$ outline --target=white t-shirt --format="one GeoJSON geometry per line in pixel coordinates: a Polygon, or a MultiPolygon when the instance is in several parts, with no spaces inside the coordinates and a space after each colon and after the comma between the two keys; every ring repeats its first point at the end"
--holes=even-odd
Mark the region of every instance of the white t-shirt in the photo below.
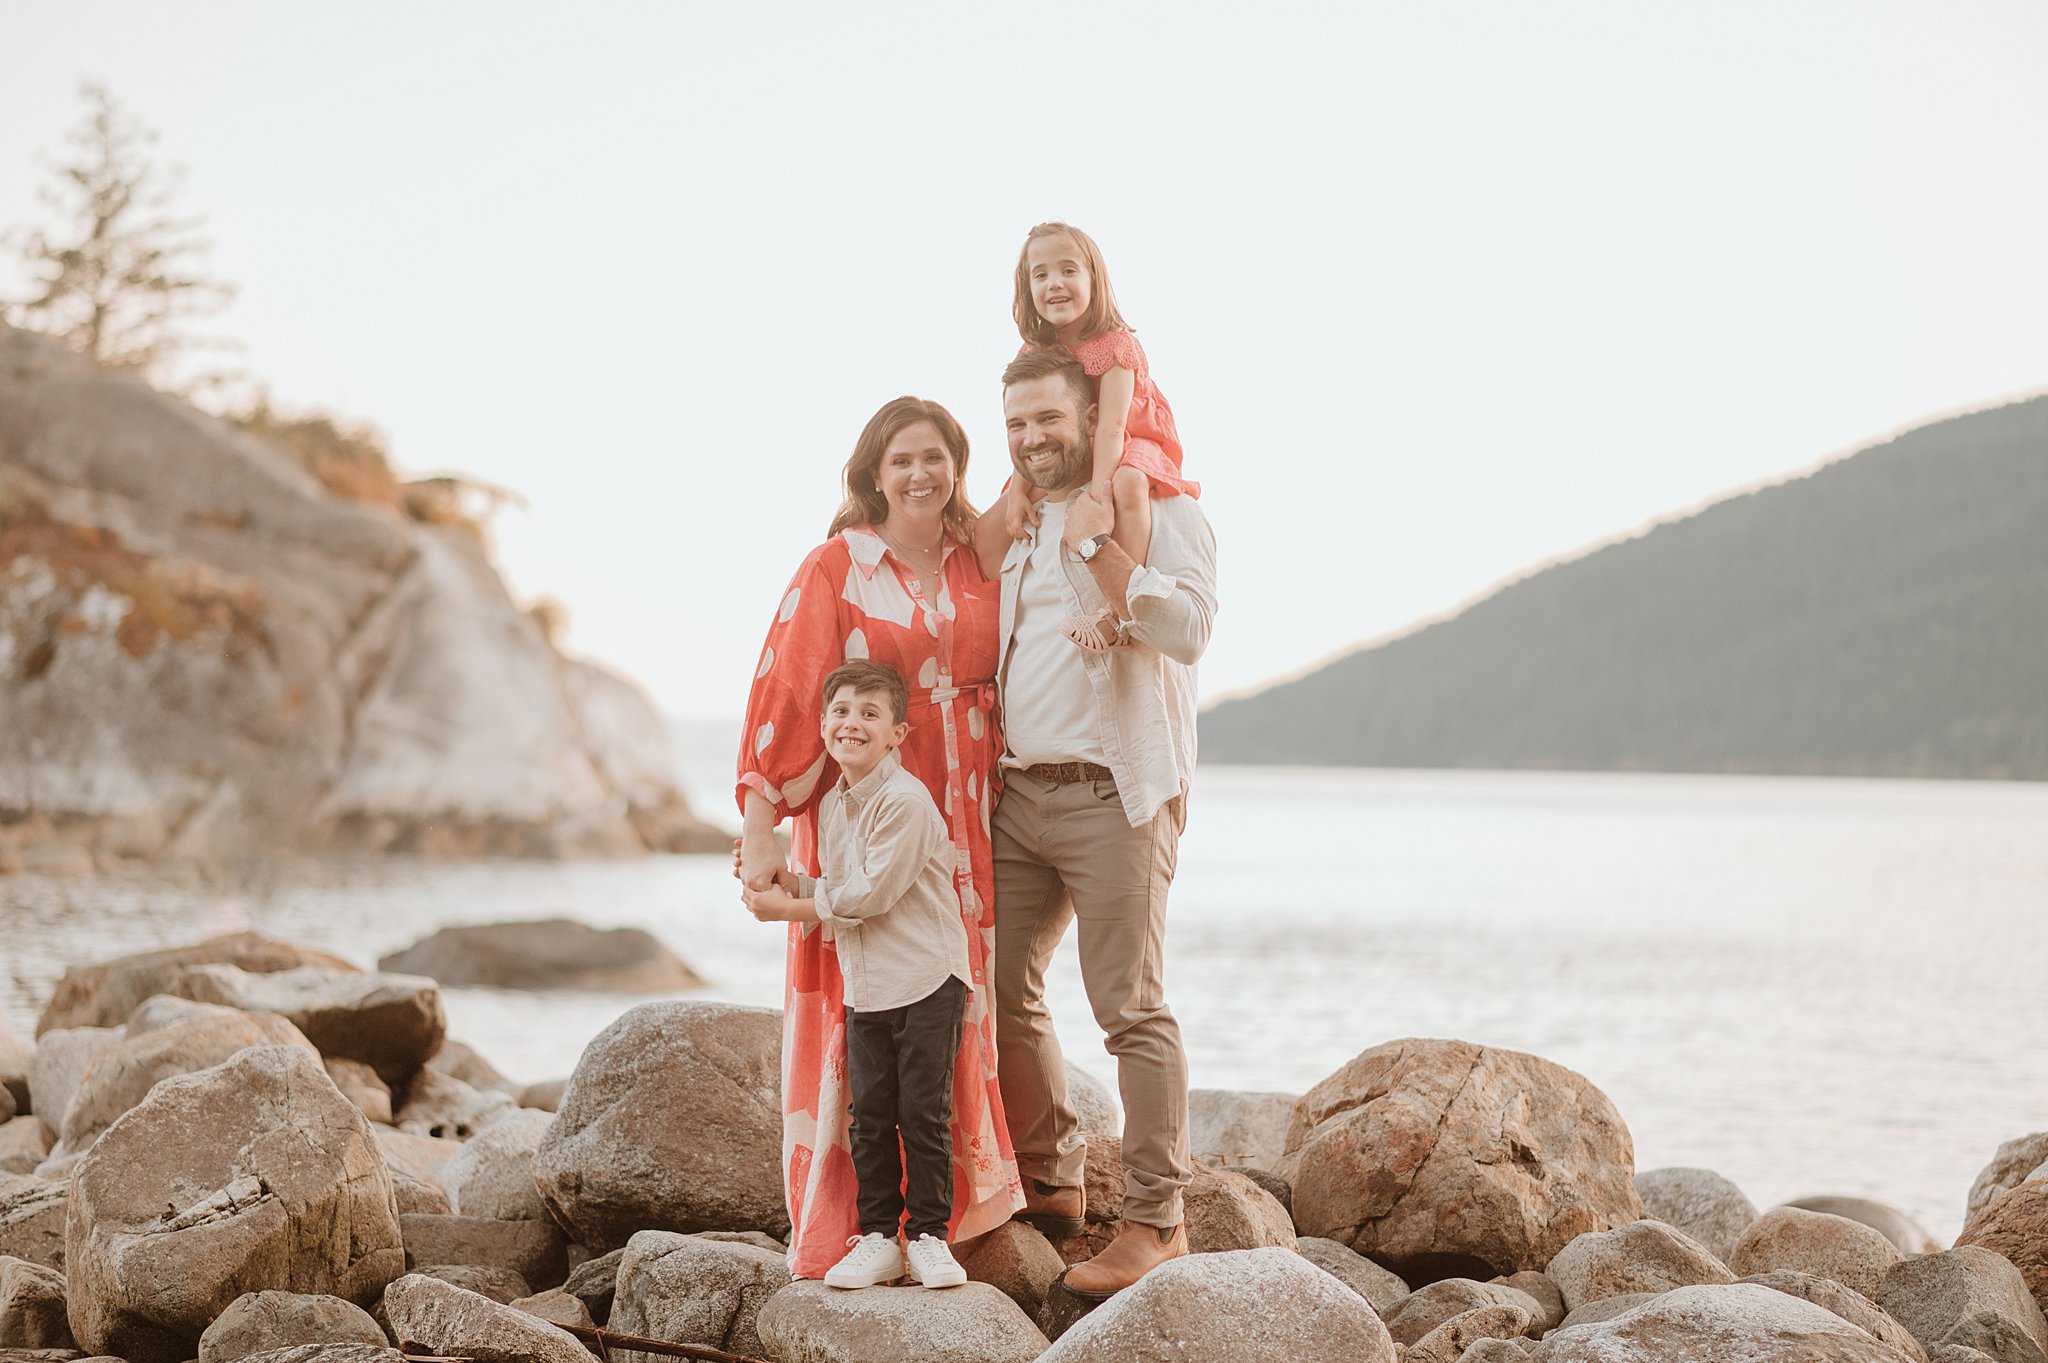
{"type": "Polygon", "coordinates": [[[1002,671],[1002,695],[1007,748],[1002,764],[1015,767],[1077,761],[1107,765],[1098,701],[1086,671],[1083,650],[1060,631],[1061,622],[1085,609],[1065,575],[1063,533],[1067,502],[1044,500],[1031,552],[1020,573],[1013,638],[1002,671]]]}

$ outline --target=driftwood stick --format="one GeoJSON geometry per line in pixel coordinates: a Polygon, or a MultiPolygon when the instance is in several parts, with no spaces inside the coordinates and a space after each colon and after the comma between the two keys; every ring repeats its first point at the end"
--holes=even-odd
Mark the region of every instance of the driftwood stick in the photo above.
{"type": "Polygon", "coordinates": [[[549,1323],[571,1334],[587,1345],[591,1345],[600,1358],[609,1359],[609,1349],[614,1347],[712,1363],[767,1363],[759,1358],[727,1352],[706,1346],[674,1343],[620,1334],[597,1328],[549,1323]]]}

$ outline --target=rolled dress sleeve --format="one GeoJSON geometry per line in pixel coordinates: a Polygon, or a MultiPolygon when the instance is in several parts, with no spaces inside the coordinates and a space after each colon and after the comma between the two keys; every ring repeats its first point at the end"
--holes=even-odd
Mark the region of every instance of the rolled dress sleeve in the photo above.
{"type": "Polygon", "coordinates": [[[836,538],[815,549],[799,567],[780,603],[763,647],[749,699],[738,761],[736,801],[744,814],[747,790],[756,791],[772,803],[778,822],[811,807],[837,774],[825,752],[819,726],[822,679],[844,660],[844,641],[838,615],[846,570],[844,548],[836,538]]]}

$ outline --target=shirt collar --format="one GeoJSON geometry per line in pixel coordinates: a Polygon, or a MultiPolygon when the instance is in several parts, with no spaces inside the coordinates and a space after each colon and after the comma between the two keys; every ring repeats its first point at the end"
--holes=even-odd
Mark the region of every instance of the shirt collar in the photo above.
{"type": "MultiPolygon", "coordinates": [[[[866,578],[872,578],[885,558],[897,558],[873,526],[848,526],[840,532],[854,563],[866,578]]],[[[941,568],[959,545],[948,528],[942,535],[943,551],[941,557],[941,568]]]]}
{"type": "Polygon", "coordinates": [[[900,751],[891,750],[860,783],[849,786],[842,772],[837,787],[843,799],[856,811],[860,810],[879,790],[901,765],[900,751]]]}

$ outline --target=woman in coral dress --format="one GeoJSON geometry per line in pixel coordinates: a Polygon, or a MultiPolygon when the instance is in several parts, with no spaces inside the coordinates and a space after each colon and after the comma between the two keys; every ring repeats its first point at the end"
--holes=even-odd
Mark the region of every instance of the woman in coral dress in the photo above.
{"type": "MultiPolygon", "coordinates": [[[[763,884],[784,861],[773,837],[777,822],[792,820],[792,860],[799,870],[818,875],[817,805],[838,777],[818,731],[823,677],[847,658],[870,658],[896,667],[911,687],[910,732],[900,751],[905,769],[924,781],[953,834],[956,885],[967,932],[973,985],[954,1074],[954,1199],[948,1239],[967,1240],[1005,1222],[1023,1201],[997,1083],[994,1015],[986,984],[994,934],[990,822],[1000,744],[994,686],[997,667],[998,584],[985,577],[971,548],[975,516],[962,490],[969,448],[959,424],[938,404],[905,396],[886,405],[867,423],[845,468],[846,499],[825,542],[806,557],[781,600],[752,686],[738,767],[737,794],[744,820],[739,875],[750,884],[763,884]]],[[[833,945],[816,926],[789,927],[783,1053],[784,1167],[792,1225],[788,1262],[795,1277],[820,1278],[859,1232],[850,1148],[842,980],[833,945]]]]}

